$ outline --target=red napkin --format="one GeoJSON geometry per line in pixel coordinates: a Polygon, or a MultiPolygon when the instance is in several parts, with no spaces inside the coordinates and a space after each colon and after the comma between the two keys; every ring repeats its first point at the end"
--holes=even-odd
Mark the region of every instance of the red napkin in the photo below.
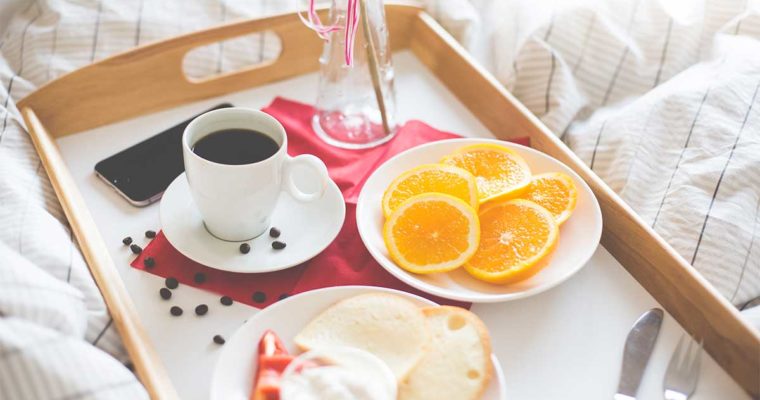
{"type": "MultiPolygon", "coordinates": [[[[400,128],[396,136],[385,145],[363,150],[347,150],[330,146],[317,137],[310,126],[314,110],[311,106],[278,98],[263,110],[280,121],[286,129],[289,140],[289,154],[294,155],[305,153],[314,154],[325,162],[331,178],[337,183],[346,201],[346,213],[344,225],[334,242],[314,258],[296,267],[280,271],[260,274],[244,274],[215,270],[192,261],[174,249],[161,232],[131,264],[135,268],[144,270],[163,277],[174,277],[181,283],[229,296],[237,301],[261,308],[265,307],[287,296],[315,289],[332,286],[363,285],[386,287],[418,294],[441,304],[467,305],[422,293],[395,278],[378,264],[367,251],[359,236],[355,216],[356,202],[362,186],[373,170],[389,158],[402,151],[424,143],[458,137],[454,134],[437,130],[419,121],[410,121],[400,128]],[[147,257],[152,257],[155,261],[155,267],[146,268],[143,261],[147,257]],[[206,279],[198,284],[194,278],[200,273],[206,279]]],[[[522,138],[514,142],[529,145],[528,138],[522,138]]]]}

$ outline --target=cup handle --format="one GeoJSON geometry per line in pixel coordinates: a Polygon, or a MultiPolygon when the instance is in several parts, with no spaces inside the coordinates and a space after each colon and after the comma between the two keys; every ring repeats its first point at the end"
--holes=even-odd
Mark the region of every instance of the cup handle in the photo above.
{"type": "Polygon", "coordinates": [[[328,185],[329,177],[326,167],[322,160],[315,156],[307,154],[303,154],[295,157],[288,157],[285,162],[284,169],[284,182],[290,194],[297,200],[303,202],[310,202],[318,199],[322,197],[328,185]],[[307,193],[298,188],[293,177],[293,169],[300,165],[311,170],[319,181],[319,189],[311,193],[307,193]]]}

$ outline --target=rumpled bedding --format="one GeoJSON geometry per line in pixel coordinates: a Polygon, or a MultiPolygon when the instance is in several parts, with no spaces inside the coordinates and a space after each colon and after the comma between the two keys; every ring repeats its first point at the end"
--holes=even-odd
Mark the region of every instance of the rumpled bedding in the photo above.
{"type": "MultiPolygon", "coordinates": [[[[545,1],[510,0],[430,0],[427,9],[534,113],[538,116],[728,299],[738,306],[760,294],[760,218],[760,112],[757,95],[760,80],[760,13],[757,0],[711,0],[685,8],[673,8],[680,3],[651,0],[545,1]]],[[[173,0],[169,1],[65,0],[10,0],[0,2],[0,399],[140,399],[148,396],[133,374],[105,306],[91,278],[14,104],[47,81],[107,56],[144,43],[231,20],[289,11],[303,4],[297,0],[173,0]]],[[[276,56],[280,45],[270,34],[261,34],[198,50],[186,59],[187,73],[197,76],[227,71],[276,56]]]]}
{"type": "Polygon", "coordinates": [[[760,2],[740,0],[708,0],[703,2],[646,0],[578,0],[558,2],[487,0],[476,1],[482,20],[470,34],[471,46],[496,77],[553,131],[681,255],[735,305],[740,306],[760,295],[760,135],[760,2]]]}

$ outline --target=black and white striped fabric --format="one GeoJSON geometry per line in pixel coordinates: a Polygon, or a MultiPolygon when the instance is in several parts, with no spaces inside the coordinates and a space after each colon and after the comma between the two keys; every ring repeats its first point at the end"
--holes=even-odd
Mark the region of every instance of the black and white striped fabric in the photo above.
{"type": "MultiPolygon", "coordinates": [[[[711,0],[694,5],[685,12],[665,8],[658,0],[538,1],[496,0],[430,0],[427,9],[536,114],[561,137],[638,212],[729,299],[738,304],[760,293],[760,251],[758,206],[760,199],[760,103],[757,94],[760,83],[760,18],[755,3],[747,0],[711,0]]],[[[148,396],[124,364],[126,358],[105,306],[88,272],[14,104],[41,85],[69,71],[140,44],[235,19],[282,12],[304,5],[298,0],[0,0],[0,399],[140,399],[148,396]]],[[[280,51],[276,37],[263,33],[200,49],[186,59],[188,75],[199,76],[228,71],[274,57],[280,51]]]]}
{"type": "Polygon", "coordinates": [[[562,139],[639,214],[728,299],[738,306],[760,294],[760,96],[760,2],[743,0],[673,1],[647,0],[572,0],[560,2],[510,0],[474,0],[482,20],[472,47],[503,84],[562,139]]]}

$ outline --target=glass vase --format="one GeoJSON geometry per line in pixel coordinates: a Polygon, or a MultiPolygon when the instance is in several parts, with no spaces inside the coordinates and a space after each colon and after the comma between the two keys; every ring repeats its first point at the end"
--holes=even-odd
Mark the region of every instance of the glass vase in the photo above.
{"type": "Polygon", "coordinates": [[[359,0],[359,21],[354,43],[353,66],[346,65],[344,31],[347,19],[347,0],[333,0],[329,15],[330,23],[341,28],[329,33],[320,60],[321,66],[316,111],[312,123],[315,132],[328,143],[338,147],[356,149],[373,147],[390,140],[396,132],[396,109],[393,68],[388,33],[382,0],[359,0]]]}

